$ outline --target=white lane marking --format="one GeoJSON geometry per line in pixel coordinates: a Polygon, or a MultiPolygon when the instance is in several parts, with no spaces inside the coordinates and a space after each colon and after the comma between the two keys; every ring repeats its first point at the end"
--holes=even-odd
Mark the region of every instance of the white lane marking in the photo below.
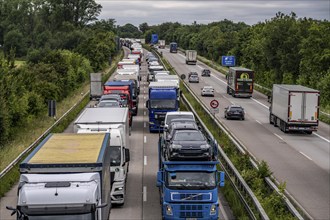
{"type": "Polygon", "coordinates": [[[144,99],[146,99],[146,96],[144,96],[144,99]]]}
{"type": "Polygon", "coordinates": [[[144,122],[144,128],[146,128],[146,122],[144,122]]]}
{"type": "Polygon", "coordinates": [[[262,124],[260,121],[256,120],[257,123],[262,124]]]}
{"type": "Polygon", "coordinates": [[[268,109],[269,107],[260,102],[253,98],[250,99],[252,100],[264,107],[268,109]]]}
{"type": "Polygon", "coordinates": [[[197,65],[198,68],[203,69],[205,68],[200,67],[202,66],[197,65]]]}
{"type": "Polygon", "coordinates": [[[215,78],[224,84],[227,85],[227,82],[217,77],[217,76],[212,75],[210,76],[215,78]]]}
{"type": "Polygon", "coordinates": [[[144,156],[144,164],[146,167],[147,163],[147,156],[144,156]]]}
{"type": "Polygon", "coordinates": [[[223,206],[218,197],[218,203],[221,204],[219,208],[220,208],[221,213],[223,214],[224,220],[229,220],[229,219],[223,206]]]}
{"type": "Polygon", "coordinates": [[[147,200],[147,188],[145,185],[143,188],[143,201],[146,202],[147,200]]]}
{"type": "Polygon", "coordinates": [[[187,58],[185,56],[179,53],[177,54],[184,58],[187,58]]]}
{"type": "Polygon", "coordinates": [[[144,115],[145,117],[146,113],[144,110],[144,115]]]}
{"type": "Polygon", "coordinates": [[[279,139],[284,140],[282,137],[275,133],[273,134],[279,138],[279,139]]]}
{"type": "Polygon", "coordinates": [[[312,159],[308,156],[302,152],[300,150],[299,153],[300,153],[308,159],[312,161],[312,159]]]}
{"type": "Polygon", "coordinates": [[[325,137],[321,136],[316,133],[313,132],[313,134],[327,142],[330,143],[330,140],[326,139],[325,137]]]}
{"type": "Polygon", "coordinates": [[[147,137],[145,135],[144,137],[144,143],[148,142],[147,141],[147,137]]]}

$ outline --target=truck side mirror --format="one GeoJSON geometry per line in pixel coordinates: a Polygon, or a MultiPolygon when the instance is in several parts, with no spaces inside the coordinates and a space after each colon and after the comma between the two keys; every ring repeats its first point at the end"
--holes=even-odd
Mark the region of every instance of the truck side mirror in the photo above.
{"type": "Polygon", "coordinates": [[[149,100],[147,100],[146,103],[146,108],[149,108],[149,100]]]}
{"type": "Polygon", "coordinates": [[[126,149],[125,147],[125,162],[129,162],[130,160],[130,153],[129,149],[126,149]]]}
{"type": "Polygon", "coordinates": [[[158,171],[157,174],[157,181],[156,186],[159,187],[162,185],[163,181],[163,171],[158,171]]]}
{"type": "Polygon", "coordinates": [[[103,208],[107,206],[109,204],[105,203],[103,203],[95,207],[98,208],[103,208]]]}
{"type": "Polygon", "coordinates": [[[224,187],[225,183],[225,173],[222,171],[218,171],[220,180],[219,181],[219,185],[220,187],[224,187]]]}

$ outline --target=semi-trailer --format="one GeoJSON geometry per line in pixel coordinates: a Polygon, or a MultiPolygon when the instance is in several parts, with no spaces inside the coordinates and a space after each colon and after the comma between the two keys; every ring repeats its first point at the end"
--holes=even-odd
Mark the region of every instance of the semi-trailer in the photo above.
{"type": "Polygon", "coordinates": [[[227,81],[227,94],[229,94],[233,96],[234,97],[252,97],[253,90],[254,84],[254,71],[246,68],[240,67],[230,67],[228,73],[227,77],[226,75],[227,81]]]}
{"type": "Polygon", "coordinates": [[[269,118],[270,124],[272,124],[276,127],[278,126],[283,132],[296,131],[304,131],[309,134],[312,134],[313,131],[317,131],[318,124],[320,95],[319,91],[314,89],[308,88],[304,86],[298,85],[274,84],[272,91],[271,104],[269,110],[269,118]]]}
{"type": "Polygon", "coordinates": [[[193,50],[186,50],[186,64],[191,64],[196,65],[197,61],[197,51],[193,50]]]}
{"type": "Polygon", "coordinates": [[[110,153],[110,134],[49,134],[29,155],[19,166],[20,174],[17,207],[6,207],[17,214],[17,219],[28,219],[32,220],[41,219],[92,219],[103,220],[109,218],[111,207],[111,199],[110,195],[111,189],[110,162],[111,164],[110,153]]]}

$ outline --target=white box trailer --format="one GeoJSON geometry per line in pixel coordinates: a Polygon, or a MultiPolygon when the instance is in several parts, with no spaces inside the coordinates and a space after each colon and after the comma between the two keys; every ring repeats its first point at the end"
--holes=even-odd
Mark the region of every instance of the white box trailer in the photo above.
{"type": "Polygon", "coordinates": [[[193,50],[186,50],[186,64],[191,64],[196,65],[197,61],[197,51],[193,50]]]}
{"type": "Polygon", "coordinates": [[[101,220],[109,218],[111,206],[110,193],[111,189],[110,164],[110,134],[49,134],[29,155],[19,166],[20,172],[20,178],[18,190],[17,208],[7,207],[11,210],[17,210],[17,219],[94,219],[101,220]]]}
{"type": "Polygon", "coordinates": [[[156,82],[175,82],[178,87],[179,85],[179,81],[180,81],[178,76],[176,75],[157,75],[159,74],[155,75],[155,77],[154,77],[156,82]]]}
{"type": "Polygon", "coordinates": [[[270,114],[269,119],[271,124],[275,126],[279,126],[283,132],[294,131],[305,131],[310,134],[317,130],[318,124],[320,92],[317,90],[305,87],[306,86],[296,85],[274,84],[273,86],[270,110],[270,114]]]}
{"type": "Polygon", "coordinates": [[[165,49],[165,40],[159,40],[159,48],[161,49],[165,49]]]}
{"type": "Polygon", "coordinates": [[[103,94],[103,88],[102,77],[102,73],[90,73],[90,100],[97,99],[99,99],[103,94]]]}
{"type": "Polygon", "coordinates": [[[130,145],[129,138],[129,129],[128,108],[86,108],[77,119],[74,123],[74,129],[76,133],[110,133],[111,137],[110,150],[111,166],[110,170],[112,179],[113,179],[111,194],[111,202],[114,204],[123,205],[125,201],[125,194],[126,196],[125,186],[127,178],[130,157],[129,150],[130,145]]]}

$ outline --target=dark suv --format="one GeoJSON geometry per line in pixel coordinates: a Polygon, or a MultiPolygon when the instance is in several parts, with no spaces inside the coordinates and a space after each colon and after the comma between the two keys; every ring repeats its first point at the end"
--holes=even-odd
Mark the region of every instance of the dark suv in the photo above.
{"type": "Polygon", "coordinates": [[[165,140],[171,140],[176,131],[181,130],[199,130],[199,128],[196,123],[195,121],[175,121],[174,119],[174,123],[173,121],[166,130],[165,135],[165,140]]]}
{"type": "Polygon", "coordinates": [[[203,69],[201,75],[202,76],[206,76],[210,77],[211,73],[212,72],[208,69],[203,69]]]}
{"type": "Polygon", "coordinates": [[[168,160],[212,160],[212,147],[208,144],[207,140],[204,136],[200,130],[188,129],[184,130],[176,130],[170,138],[166,140],[166,152],[165,154],[168,160]]]}

